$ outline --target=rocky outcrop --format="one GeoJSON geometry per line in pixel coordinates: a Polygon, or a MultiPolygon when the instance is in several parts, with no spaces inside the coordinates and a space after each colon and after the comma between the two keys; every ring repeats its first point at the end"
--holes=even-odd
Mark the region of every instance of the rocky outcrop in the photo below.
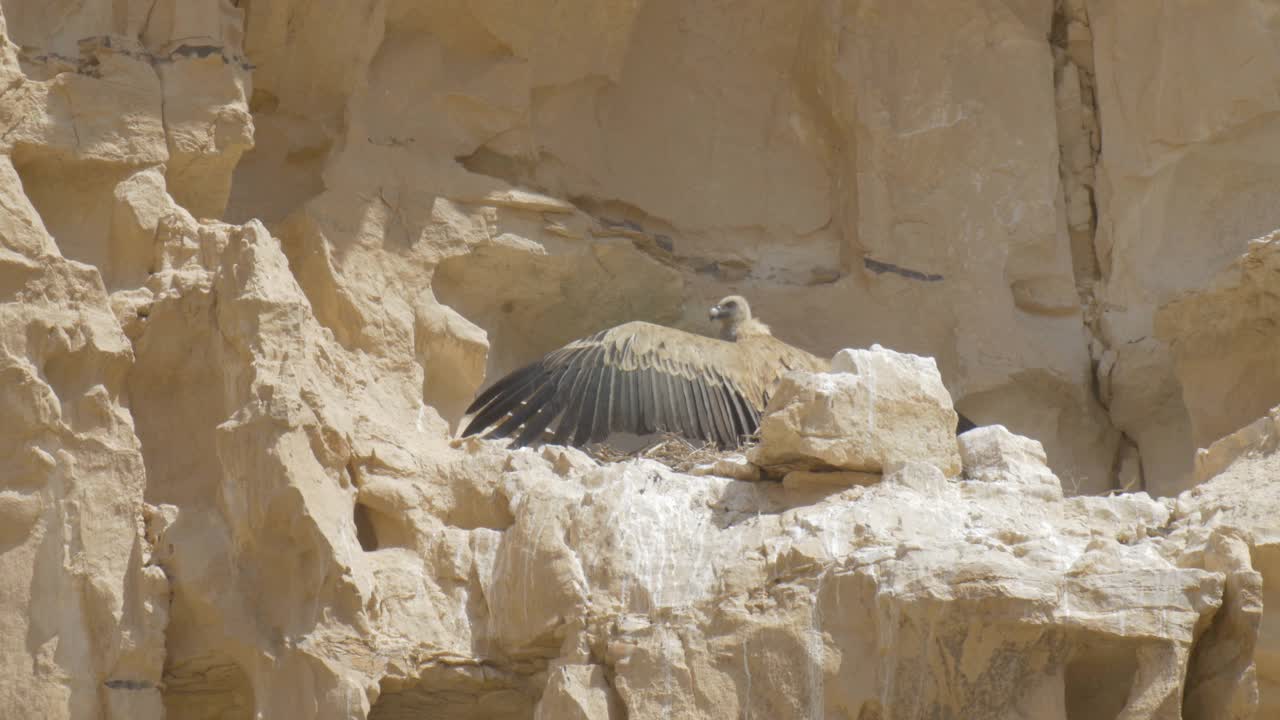
{"type": "Polygon", "coordinates": [[[1272,368],[1274,237],[1247,243],[1279,226],[1273,191],[1273,26],[1258,3],[1031,2],[645,3],[9,1],[0,14],[0,678],[0,718],[487,718],[806,717],[1266,718],[1280,714],[1277,416],[1280,388],[1272,368]],[[647,459],[605,464],[565,447],[512,451],[485,441],[450,442],[452,427],[483,380],[598,328],[637,318],[705,331],[704,307],[730,291],[744,291],[781,338],[822,354],[879,343],[898,350],[842,352],[831,375],[792,376],[777,396],[754,460],[729,456],[685,474],[647,459]],[[986,426],[955,439],[953,404],[986,426]]]}
{"type": "Polygon", "coordinates": [[[1280,584],[1280,534],[1273,519],[1280,488],[1274,480],[1280,445],[1280,411],[1275,410],[1199,453],[1196,460],[1196,487],[1178,497],[1175,511],[1181,519],[1180,533],[1192,547],[1209,537],[1203,556],[1205,564],[1226,577],[1223,612],[1206,633],[1188,681],[1186,714],[1201,717],[1268,717],[1280,711],[1280,660],[1270,642],[1280,630],[1280,619],[1276,615],[1276,589],[1280,584]],[[1256,715],[1250,714],[1257,701],[1256,715]]]}
{"type": "MultiPolygon", "coordinates": [[[[1279,187],[1272,154],[1278,128],[1271,118],[1278,99],[1269,89],[1278,64],[1268,10],[1249,2],[1231,0],[1212,7],[1115,0],[1085,0],[1093,50],[1097,107],[1106,140],[1096,165],[1098,222],[1095,246],[1102,273],[1096,296],[1098,317],[1095,350],[1099,390],[1113,423],[1138,444],[1149,489],[1162,494],[1172,494],[1191,485],[1193,449],[1215,439],[1202,433],[1203,409],[1194,397],[1198,385],[1178,365],[1155,321],[1160,309],[1186,292],[1200,289],[1247,251],[1249,241],[1280,226],[1280,208],[1272,201],[1279,187]]],[[[1258,385],[1251,410],[1278,404],[1280,397],[1258,385]]],[[[1229,433],[1255,416],[1232,418],[1238,424],[1214,429],[1229,433]]]]}
{"type": "Polygon", "coordinates": [[[1173,369],[1181,386],[1193,438],[1198,447],[1207,447],[1214,441],[1266,414],[1280,390],[1280,370],[1274,361],[1280,351],[1280,340],[1272,330],[1276,318],[1280,316],[1280,304],[1271,286],[1280,266],[1280,234],[1273,233],[1249,243],[1247,252],[1200,289],[1184,293],[1162,307],[1155,317],[1156,337],[1172,349],[1173,369]]]}
{"type": "MultiPolygon", "coordinates": [[[[173,595],[151,592],[151,606],[167,610],[162,698],[168,716],[398,717],[421,713],[475,718],[738,716],[910,717],[923,706],[957,716],[1014,716],[1243,717],[1270,703],[1271,670],[1255,647],[1267,624],[1257,601],[1271,567],[1264,564],[1278,497],[1269,491],[1237,501],[1263,471],[1255,457],[1275,446],[1268,425],[1209,450],[1203,463],[1219,475],[1180,499],[1063,497],[1036,443],[991,426],[960,437],[965,476],[951,480],[932,463],[901,463],[868,487],[824,487],[681,475],[648,460],[602,466],[572,448],[510,451],[476,439],[450,449],[440,421],[396,392],[316,321],[279,244],[261,227],[200,223],[178,213],[162,231],[157,272],[120,312],[136,358],[124,384],[147,468],[150,531],[125,578],[163,577],[173,595]],[[185,444],[162,442],[172,426],[189,428],[185,444]]],[[[118,717],[159,717],[152,651],[90,678],[124,699],[118,717]]],[[[69,704],[47,706],[51,717],[77,717],[69,704]]]]}
{"type": "Polygon", "coordinates": [[[882,2],[847,8],[812,1],[730,7],[685,2],[533,4],[521,9],[484,3],[447,5],[395,2],[334,8],[291,0],[247,5],[245,53],[253,61],[255,146],[240,162],[225,218],[265,220],[280,237],[318,317],[348,346],[372,350],[390,337],[413,337],[415,305],[430,295],[486,331],[488,374],[496,376],[575,338],[627,320],[649,320],[707,332],[704,308],[731,290],[747,290],[753,306],[786,341],[824,355],[874,343],[934,358],[963,413],[1043,440],[1053,466],[1085,491],[1113,488],[1122,440],[1092,393],[1088,332],[1080,310],[1062,202],[1050,2],[1020,5],[977,0],[947,5],[882,2]]]}
{"type": "Polygon", "coordinates": [[[960,458],[954,438],[957,417],[933,359],[898,353],[875,346],[869,350],[843,350],[832,359],[831,373],[792,372],[782,378],[769,401],[759,428],[760,443],[747,453],[752,463],[776,472],[787,470],[847,470],[862,473],[881,473],[898,464],[911,461],[932,463],[950,477],[960,473],[960,458]]]}

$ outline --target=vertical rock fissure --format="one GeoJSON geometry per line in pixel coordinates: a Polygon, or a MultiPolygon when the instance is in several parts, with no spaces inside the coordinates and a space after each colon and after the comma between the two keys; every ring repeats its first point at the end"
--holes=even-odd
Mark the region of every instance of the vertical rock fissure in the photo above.
{"type": "MultiPolygon", "coordinates": [[[[1093,37],[1085,0],[1056,0],[1049,40],[1054,60],[1054,87],[1059,144],[1059,174],[1064,216],[1076,288],[1080,301],[1091,363],[1089,391],[1102,408],[1109,410],[1109,400],[1099,377],[1099,369],[1106,345],[1101,327],[1101,311],[1097,295],[1103,273],[1096,246],[1099,216],[1096,194],[1096,175],[1101,153],[1101,124],[1097,101],[1093,37]]],[[[1112,464],[1110,487],[1132,491],[1143,490],[1145,485],[1136,445],[1132,439],[1122,433],[1112,464]]]]}
{"type": "Polygon", "coordinates": [[[1083,0],[1057,0],[1049,39],[1055,63],[1054,82],[1060,154],[1059,169],[1075,279],[1082,302],[1087,305],[1092,302],[1093,286],[1102,277],[1094,246],[1097,224],[1095,193],[1095,172],[1101,149],[1101,133],[1097,107],[1093,61],[1093,41],[1083,0]]]}

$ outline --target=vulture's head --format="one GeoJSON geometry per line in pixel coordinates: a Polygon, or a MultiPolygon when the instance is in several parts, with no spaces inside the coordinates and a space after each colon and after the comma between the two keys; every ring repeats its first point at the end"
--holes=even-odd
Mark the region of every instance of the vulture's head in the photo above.
{"type": "Polygon", "coordinates": [[[742,296],[732,295],[722,299],[710,309],[710,318],[726,324],[731,324],[749,319],[751,315],[748,303],[742,296]]]}
{"type": "Polygon", "coordinates": [[[747,302],[741,295],[731,295],[722,299],[710,309],[710,319],[721,322],[721,337],[728,340],[735,340],[742,336],[752,334],[768,334],[768,328],[752,318],[751,310],[747,302]]]}

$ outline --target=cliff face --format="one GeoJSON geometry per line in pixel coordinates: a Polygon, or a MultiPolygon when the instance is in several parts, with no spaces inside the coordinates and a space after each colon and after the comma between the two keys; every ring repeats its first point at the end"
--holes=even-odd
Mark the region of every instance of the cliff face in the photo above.
{"type": "Polygon", "coordinates": [[[1272,10],[1244,0],[1207,4],[1106,0],[787,2],[427,2],[404,0],[0,0],[0,707],[0,718],[548,718],[741,717],[1264,718],[1280,713],[1280,619],[1279,512],[1275,301],[1268,284],[1278,262],[1277,37],[1272,10]],[[945,463],[894,460],[875,475],[801,473],[783,484],[680,474],[650,461],[603,465],[572,449],[508,451],[485,442],[450,445],[451,428],[483,380],[600,327],[638,318],[706,332],[705,306],[730,291],[743,292],[780,337],[822,355],[875,343],[934,358],[958,409],[989,427],[966,437],[945,463]]]}

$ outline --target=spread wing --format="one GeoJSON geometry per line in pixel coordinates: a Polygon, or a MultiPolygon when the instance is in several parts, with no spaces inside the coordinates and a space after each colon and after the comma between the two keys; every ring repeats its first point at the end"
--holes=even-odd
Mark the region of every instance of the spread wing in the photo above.
{"type": "Polygon", "coordinates": [[[647,433],[666,431],[732,448],[757,429],[769,388],[754,370],[748,347],[645,322],[630,322],[573,342],[507,375],[477,397],[466,413],[476,413],[462,435],[473,435],[494,426],[488,437],[501,438],[515,436],[515,446],[528,445],[554,424],[554,443],[580,445],[604,440],[611,432],[647,433]]]}

